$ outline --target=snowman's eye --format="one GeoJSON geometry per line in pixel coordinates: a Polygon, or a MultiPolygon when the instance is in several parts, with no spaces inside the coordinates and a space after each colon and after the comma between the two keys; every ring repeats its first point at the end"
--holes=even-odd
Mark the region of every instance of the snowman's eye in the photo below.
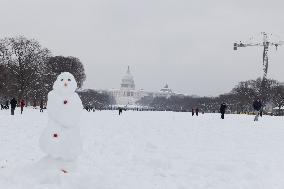
{"type": "Polygon", "coordinates": [[[68,81],[71,81],[71,79],[68,79],[68,81]]]}
{"type": "Polygon", "coordinates": [[[63,81],[63,79],[60,80],[63,81]]]}

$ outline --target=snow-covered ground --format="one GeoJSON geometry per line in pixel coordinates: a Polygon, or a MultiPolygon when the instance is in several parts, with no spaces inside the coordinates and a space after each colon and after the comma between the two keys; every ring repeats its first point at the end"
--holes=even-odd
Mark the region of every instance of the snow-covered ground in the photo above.
{"type": "Polygon", "coordinates": [[[40,166],[41,159],[44,155],[39,148],[38,141],[41,133],[46,125],[47,119],[47,112],[40,113],[39,110],[27,109],[22,116],[17,109],[15,116],[10,116],[8,111],[0,111],[0,189],[49,189],[53,188],[84,189],[198,189],[284,189],[284,118],[265,116],[258,122],[253,122],[253,116],[241,115],[225,115],[225,120],[221,120],[219,114],[208,114],[192,117],[190,113],[158,112],[138,112],[128,111],[119,116],[117,111],[110,111],[84,112],[80,123],[84,150],[78,161],[78,168],[66,174],[58,171],[58,173],[48,172],[49,167],[40,166]]]}

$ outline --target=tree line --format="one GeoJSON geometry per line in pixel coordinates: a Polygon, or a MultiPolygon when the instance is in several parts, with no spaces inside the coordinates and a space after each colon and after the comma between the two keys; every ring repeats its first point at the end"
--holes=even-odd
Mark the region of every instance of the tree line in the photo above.
{"type": "Polygon", "coordinates": [[[81,99],[85,109],[90,110],[97,109],[101,110],[105,109],[109,109],[109,105],[112,105],[116,103],[114,98],[106,93],[100,93],[92,89],[87,89],[83,90],[77,91],[81,99]]]}
{"type": "Polygon", "coordinates": [[[86,77],[83,65],[79,59],[75,57],[53,56],[52,55],[50,50],[41,46],[38,41],[32,39],[28,39],[22,36],[18,37],[13,37],[1,39],[0,40],[0,96],[2,100],[8,100],[14,97],[19,100],[24,99],[31,104],[37,104],[42,100],[46,100],[48,92],[52,89],[53,84],[57,76],[62,72],[69,72],[73,74],[78,84],[78,87],[82,87],[84,80],[85,82],[86,77]]]}
{"type": "Polygon", "coordinates": [[[159,97],[147,96],[138,101],[139,104],[146,106],[152,107],[156,110],[186,111],[190,111],[194,108],[198,108],[204,112],[219,112],[220,104],[224,102],[228,105],[228,112],[241,113],[249,112],[253,111],[252,103],[256,98],[260,98],[265,106],[269,106],[281,108],[284,104],[284,86],[279,82],[273,79],[264,79],[258,78],[255,80],[249,80],[240,82],[229,92],[225,94],[222,94],[216,97],[203,97],[181,96],[172,96],[168,98],[164,97],[159,97]]]}

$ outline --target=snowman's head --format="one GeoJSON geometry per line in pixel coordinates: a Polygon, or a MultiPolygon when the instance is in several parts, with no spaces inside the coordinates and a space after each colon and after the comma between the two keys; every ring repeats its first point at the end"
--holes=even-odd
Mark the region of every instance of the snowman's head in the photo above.
{"type": "Polygon", "coordinates": [[[63,93],[71,93],[75,92],[75,91],[77,87],[77,83],[74,77],[71,73],[67,72],[64,72],[59,75],[54,83],[53,88],[56,92],[63,93]]]}

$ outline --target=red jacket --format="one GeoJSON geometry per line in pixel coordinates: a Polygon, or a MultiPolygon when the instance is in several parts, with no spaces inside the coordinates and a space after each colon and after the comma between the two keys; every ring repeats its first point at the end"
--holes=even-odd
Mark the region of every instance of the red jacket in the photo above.
{"type": "Polygon", "coordinates": [[[20,105],[22,107],[26,106],[25,105],[25,101],[23,100],[21,100],[20,105]]]}

